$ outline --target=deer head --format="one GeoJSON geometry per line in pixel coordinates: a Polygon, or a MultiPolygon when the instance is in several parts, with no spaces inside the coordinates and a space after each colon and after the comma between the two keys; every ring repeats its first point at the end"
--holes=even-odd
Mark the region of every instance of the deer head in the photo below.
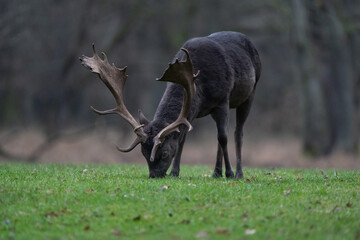
{"type": "Polygon", "coordinates": [[[127,77],[125,73],[126,67],[121,69],[109,64],[104,52],[102,60],[97,54],[93,44],[93,56],[89,57],[83,56],[79,58],[82,64],[93,72],[98,74],[100,78],[114,96],[117,106],[113,109],[102,111],[97,110],[91,107],[94,112],[100,115],[111,114],[118,114],[128,122],[132,127],[137,137],[129,147],[124,149],[117,147],[120,152],[128,152],[132,150],[140,143],[142,147],[142,152],[147,161],[149,168],[150,177],[164,177],[179,147],[179,138],[180,126],[184,125],[183,129],[191,131],[192,127],[188,120],[196,89],[195,88],[194,79],[198,76],[199,72],[193,75],[193,66],[188,52],[185,48],[180,49],[186,54],[186,60],[181,62],[177,59],[174,63],[170,63],[168,67],[161,78],[156,81],[161,81],[170,82],[181,85],[184,89],[184,93],[183,102],[180,114],[174,122],[165,126],[160,126],[153,122],[147,120],[140,110],[139,113],[140,123],[137,122],[124,105],[122,93],[127,77]]]}

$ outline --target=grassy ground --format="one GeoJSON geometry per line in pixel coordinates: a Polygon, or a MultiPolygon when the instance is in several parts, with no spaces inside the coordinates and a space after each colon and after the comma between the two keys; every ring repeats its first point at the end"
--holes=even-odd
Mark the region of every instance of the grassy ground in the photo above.
{"type": "Polygon", "coordinates": [[[33,165],[0,163],[0,239],[110,239],[114,238],[141,239],[306,239],[360,239],[360,172],[340,170],[244,169],[245,180],[211,179],[211,168],[200,166],[182,166],[181,178],[147,179],[148,171],[146,166],[127,165],[33,165]]]}

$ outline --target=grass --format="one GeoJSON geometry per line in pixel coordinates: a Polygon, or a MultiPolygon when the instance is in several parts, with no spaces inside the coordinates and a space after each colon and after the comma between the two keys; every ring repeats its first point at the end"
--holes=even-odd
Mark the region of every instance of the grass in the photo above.
{"type": "Polygon", "coordinates": [[[245,180],[211,179],[211,167],[197,166],[182,166],[181,178],[148,179],[148,171],[146,166],[127,165],[53,165],[0,163],[0,239],[114,239],[118,238],[131,239],[318,239],[360,239],[360,171],[332,170],[259,169],[244,169],[245,180]]]}

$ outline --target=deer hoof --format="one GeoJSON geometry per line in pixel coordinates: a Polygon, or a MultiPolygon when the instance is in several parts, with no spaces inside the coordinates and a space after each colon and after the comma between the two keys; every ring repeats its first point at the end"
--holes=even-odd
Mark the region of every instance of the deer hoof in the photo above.
{"type": "Polygon", "coordinates": [[[234,174],[232,170],[230,170],[230,171],[225,173],[227,179],[228,178],[234,178],[234,174]]]}
{"type": "Polygon", "coordinates": [[[243,177],[243,172],[241,171],[237,171],[235,177],[237,179],[242,179],[243,177]]]}
{"type": "Polygon", "coordinates": [[[212,178],[221,178],[222,177],[222,173],[220,172],[214,171],[213,175],[212,173],[212,178]]]}
{"type": "Polygon", "coordinates": [[[171,171],[169,175],[169,176],[174,177],[179,177],[179,171],[171,171]]]}

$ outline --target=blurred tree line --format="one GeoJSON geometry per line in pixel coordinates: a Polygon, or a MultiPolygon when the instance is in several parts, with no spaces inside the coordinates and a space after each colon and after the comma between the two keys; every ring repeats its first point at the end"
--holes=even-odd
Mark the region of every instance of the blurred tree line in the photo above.
{"type": "Polygon", "coordinates": [[[249,36],[258,48],[263,64],[263,70],[257,92],[257,97],[247,124],[250,129],[261,132],[298,135],[303,137],[304,150],[311,155],[323,155],[335,150],[355,152],[359,135],[360,101],[360,2],[355,0],[257,0],[249,1],[227,0],[172,1],[142,0],[127,1],[109,0],[105,1],[85,0],[38,0],[32,1],[2,0],[0,4],[0,128],[12,126],[40,126],[50,138],[69,126],[89,126],[97,118],[87,107],[93,105],[101,109],[115,104],[111,95],[98,79],[80,66],[78,58],[82,54],[91,55],[91,43],[95,43],[99,52],[106,52],[109,59],[119,67],[128,66],[128,79],[124,98],[129,109],[134,115],[140,106],[147,116],[152,115],[166,85],[153,81],[160,76],[184,41],[192,37],[205,36],[213,32],[225,30],[239,31],[249,36]]]}

